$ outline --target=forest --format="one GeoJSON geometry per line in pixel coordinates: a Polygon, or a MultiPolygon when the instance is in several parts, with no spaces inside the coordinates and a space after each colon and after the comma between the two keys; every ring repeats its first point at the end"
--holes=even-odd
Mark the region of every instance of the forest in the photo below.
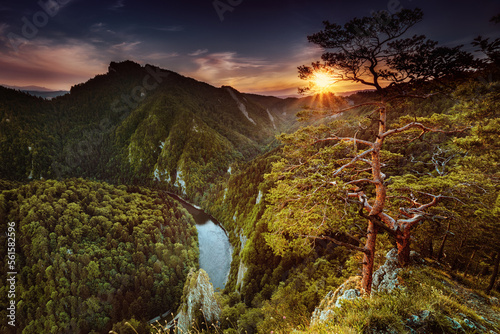
{"type": "MultiPolygon", "coordinates": [[[[241,93],[228,86],[218,88],[150,65],[142,66],[131,61],[110,64],[109,72],[72,87],[70,94],[47,100],[0,86],[0,242],[7,245],[9,227],[16,226],[17,316],[22,333],[164,333],[147,322],[165,312],[177,313],[190,268],[198,268],[199,254],[196,227],[191,215],[166,193],[172,192],[203,208],[223,225],[234,248],[230,274],[224,290],[216,293],[221,310],[220,321],[210,325],[201,320],[192,326],[194,332],[239,333],[388,333],[490,333],[500,331],[500,283],[498,277],[500,258],[500,184],[500,39],[479,37],[470,42],[476,53],[438,45],[424,36],[400,37],[423,19],[421,10],[403,10],[389,17],[374,16],[353,19],[342,26],[324,21],[324,29],[307,39],[325,50],[320,61],[299,67],[299,76],[307,82],[318,73],[366,85],[367,90],[344,97],[316,91],[313,83],[301,89],[308,97],[283,99],[241,93]],[[375,271],[384,264],[388,251],[396,249],[399,289],[389,294],[371,287],[375,271]],[[346,301],[343,307],[328,309],[328,318],[320,323],[311,320],[321,307],[334,303],[325,297],[352,281],[362,298],[346,301]],[[147,76],[156,80],[154,85],[143,85],[147,76]]],[[[0,297],[7,305],[8,285],[0,286],[0,297]]],[[[9,270],[5,261],[1,281],[6,282],[9,270]]],[[[0,315],[5,319],[8,311],[2,308],[0,315]]],[[[491,23],[500,24],[498,14],[491,23]]],[[[7,258],[5,246],[0,255],[7,258]]]]}
{"type": "MultiPolygon", "coordinates": [[[[16,280],[16,292],[20,300],[17,306],[19,325],[25,333],[108,332],[114,324],[132,318],[148,320],[178,306],[184,283],[189,269],[198,266],[197,232],[191,217],[172,199],[145,188],[121,186],[116,187],[105,183],[80,179],[63,180],[34,181],[25,185],[11,184],[12,188],[1,192],[0,199],[1,216],[5,221],[14,222],[17,230],[16,247],[16,265],[19,270],[16,280]]],[[[3,264],[2,281],[7,280],[7,262],[3,264]]],[[[7,298],[7,286],[1,285],[2,298],[7,298]]],[[[1,240],[6,243],[6,235],[2,233],[1,240]]],[[[2,317],[6,318],[6,310],[2,309],[2,317]]]]}

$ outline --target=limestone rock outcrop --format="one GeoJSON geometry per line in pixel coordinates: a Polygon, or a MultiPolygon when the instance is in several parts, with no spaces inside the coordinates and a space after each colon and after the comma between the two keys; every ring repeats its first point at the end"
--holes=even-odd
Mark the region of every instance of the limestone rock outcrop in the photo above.
{"type": "Polygon", "coordinates": [[[324,322],[326,322],[333,313],[334,308],[341,307],[344,300],[352,300],[361,297],[361,276],[353,276],[343,283],[335,292],[331,291],[325,296],[318,307],[314,311],[311,318],[311,326],[324,322]]]}
{"type": "Polygon", "coordinates": [[[194,325],[197,328],[203,328],[206,326],[201,324],[203,322],[208,325],[215,324],[220,320],[221,308],[214,292],[212,284],[210,283],[208,274],[202,269],[196,271],[192,270],[188,275],[185,285],[181,305],[175,321],[175,325],[177,333],[188,333],[194,325]]]}
{"type": "Polygon", "coordinates": [[[386,254],[386,262],[375,271],[373,275],[372,288],[372,292],[381,292],[383,291],[391,293],[399,284],[398,278],[398,274],[401,270],[398,266],[398,254],[397,249],[394,248],[386,254]]]}

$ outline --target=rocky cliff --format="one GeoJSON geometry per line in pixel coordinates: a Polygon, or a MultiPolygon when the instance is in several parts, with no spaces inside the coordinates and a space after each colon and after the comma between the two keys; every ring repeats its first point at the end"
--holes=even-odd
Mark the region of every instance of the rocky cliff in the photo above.
{"type": "Polygon", "coordinates": [[[177,314],[175,324],[177,333],[186,333],[193,329],[201,330],[212,325],[216,325],[219,321],[221,312],[221,308],[219,302],[216,297],[212,284],[210,283],[208,274],[202,269],[197,271],[191,270],[185,283],[183,292],[182,303],[177,314]]]}

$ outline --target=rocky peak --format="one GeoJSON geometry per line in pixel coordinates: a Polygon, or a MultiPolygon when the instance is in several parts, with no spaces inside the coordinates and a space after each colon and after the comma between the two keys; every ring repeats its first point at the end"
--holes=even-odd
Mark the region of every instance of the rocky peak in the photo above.
{"type": "Polygon", "coordinates": [[[187,333],[192,327],[197,325],[199,329],[205,327],[200,323],[211,324],[215,324],[220,320],[221,309],[218,301],[216,298],[212,284],[210,283],[208,274],[202,269],[195,271],[192,269],[188,275],[184,288],[181,306],[176,317],[176,329],[178,333],[187,333]]]}

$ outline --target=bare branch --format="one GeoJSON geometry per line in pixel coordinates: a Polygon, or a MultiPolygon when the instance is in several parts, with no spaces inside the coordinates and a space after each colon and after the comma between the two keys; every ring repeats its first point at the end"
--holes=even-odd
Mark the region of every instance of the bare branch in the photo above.
{"type": "Polygon", "coordinates": [[[363,152],[355,157],[348,163],[344,165],[338,169],[331,175],[335,177],[336,176],[345,169],[349,167],[353,166],[356,161],[361,160],[361,158],[365,156],[373,151],[373,148],[363,152]]]}
{"type": "Polygon", "coordinates": [[[417,209],[411,209],[417,211],[422,211],[430,207],[434,206],[438,202],[441,197],[442,199],[442,195],[434,195],[429,193],[425,193],[421,192],[423,194],[429,196],[433,198],[432,201],[426,204],[424,204],[420,205],[417,209]]]}
{"type": "Polygon", "coordinates": [[[340,246],[343,246],[352,250],[358,251],[361,252],[365,253],[368,251],[363,247],[355,246],[355,245],[338,240],[329,236],[325,236],[323,235],[319,236],[307,235],[295,235],[298,237],[302,237],[316,239],[327,240],[332,242],[340,246]]]}
{"type": "Polygon", "coordinates": [[[335,137],[330,137],[321,139],[317,139],[313,144],[316,144],[321,142],[334,141],[351,141],[355,143],[356,144],[358,143],[363,144],[368,146],[373,147],[374,144],[371,142],[355,138],[349,137],[341,137],[333,136],[335,137]]]}
{"type": "MultiPolygon", "coordinates": [[[[366,163],[370,166],[373,167],[372,161],[367,159],[358,159],[361,161],[366,163]]],[[[385,167],[385,165],[384,163],[382,167],[385,167]]],[[[370,170],[371,170],[371,168],[367,169],[370,170]]]]}
{"type": "MultiPolygon", "coordinates": [[[[372,220],[372,221],[392,235],[394,235],[397,229],[396,220],[385,213],[381,212],[374,217],[378,219],[372,220]]],[[[365,193],[361,191],[360,192],[348,193],[348,197],[354,198],[358,198],[361,203],[363,208],[368,212],[371,212],[373,207],[368,203],[365,193]]],[[[360,215],[368,219],[374,216],[364,215],[361,209],[360,215]]]]}
{"type": "Polygon", "coordinates": [[[405,200],[409,202],[413,205],[416,206],[420,206],[421,204],[422,203],[418,203],[416,200],[406,196],[387,196],[387,198],[394,198],[401,199],[405,200]]]}
{"type": "Polygon", "coordinates": [[[468,129],[470,129],[470,127],[466,127],[466,128],[448,131],[434,128],[430,128],[419,122],[411,122],[401,127],[389,130],[379,135],[380,138],[382,139],[388,136],[398,133],[406,131],[412,128],[420,128],[423,132],[420,136],[427,132],[442,133],[449,134],[453,133],[462,132],[468,129]]]}
{"type": "Polygon", "coordinates": [[[437,204],[437,202],[443,197],[440,195],[435,195],[428,193],[421,193],[431,197],[433,197],[431,201],[425,204],[420,205],[418,208],[407,209],[404,215],[411,218],[405,219],[400,219],[396,222],[400,230],[403,231],[411,228],[424,219],[425,219],[426,215],[424,211],[425,210],[437,204]]]}
{"type": "Polygon", "coordinates": [[[378,184],[379,182],[370,179],[366,179],[367,178],[363,179],[359,179],[350,181],[344,184],[348,185],[351,184],[365,183],[378,184]]]}
{"type": "Polygon", "coordinates": [[[413,218],[413,215],[412,214],[408,212],[408,209],[401,207],[400,206],[399,211],[400,213],[408,218],[413,218]]]}
{"type": "Polygon", "coordinates": [[[397,220],[397,223],[400,230],[403,231],[406,229],[412,228],[414,226],[425,218],[425,214],[422,213],[414,215],[412,218],[405,219],[401,219],[397,220]]]}

